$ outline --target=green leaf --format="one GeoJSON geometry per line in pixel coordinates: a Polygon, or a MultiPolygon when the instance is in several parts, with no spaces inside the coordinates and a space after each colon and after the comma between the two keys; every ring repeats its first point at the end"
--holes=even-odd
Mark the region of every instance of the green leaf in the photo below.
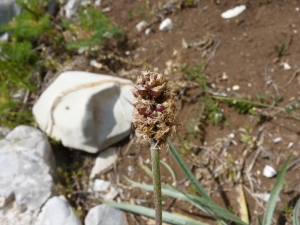
{"type": "MultiPolygon", "coordinates": [[[[103,203],[109,206],[127,211],[153,218],[155,218],[155,210],[146,207],[135,205],[124,203],[117,203],[112,201],[102,200],[101,200],[103,203]]],[[[170,213],[165,211],[163,211],[162,216],[163,217],[163,221],[169,223],[177,225],[208,225],[208,224],[194,220],[185,216],[177,214],[170,213]]]]}
{"type": "Polygon", "coordinates": [[[263,219],[263,225],[270,225],[276,204],[277,199],[284,181],[284,177],[287,170],[288,165],[291,158],[291,154],[285,162],[282,168],[278,174],[276,179],[275,184],[272,190],[270,195],[270,199],[268,201],[266,208],[266,212],[263,219]]]}
{"type": "MultiPolygon", "coordinates": [[[[244,225],[246,224],[242,221],[236,216],[227,210],[220,207],[213,202],[209,201],[205,198],[189,194],[185,194],[173,187],[169,185],[163,185],[161,191],[162,189],[162,194],[172,197],[176,199],[180,199],[188,202],[217,220],[219,219],[219,217],[232,221],[238,224],[244,225]]],[[[149,191],[153,191],[153,186],[151,185],[143,184],[130,180],[129,178],[125,177],[126,180],[135,186],[143,189],[149,191]]]]}
{"type": "Polygon", "coordinates": [[[298,214],[299,214],[300,204],[300,198],[299,198],[294,208],[293,213],[293,225],[299,225],[298,214]]]}
{"type": "Polygon", "coordinates": [[[205,198],[207,200],[211,202],[213,202],[212,200],[203,188],[198,182],[196,178],[190,170],[184,161],[175,147],[172,143],[172,142],[168,140],[168,144],[171,152],[173,156],[179,165],[182,170],[191,182],[201,196],[205,198]]]}
{"type": "Polygon", "coordinates": [[[174,172],[170,166],[171,165],[169,165],[165,162],[162,160],[160,160],[161,165],[162,164],[167,168],[171,175],[174,183],[176,184],[177,183],[176,176],[174,172]]]}

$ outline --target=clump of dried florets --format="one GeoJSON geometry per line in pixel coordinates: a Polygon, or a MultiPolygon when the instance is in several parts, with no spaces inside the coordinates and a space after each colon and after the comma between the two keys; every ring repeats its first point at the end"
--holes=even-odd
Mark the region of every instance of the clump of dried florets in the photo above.
{"type": "Polygon", "coordinates": [[[137,138],[150,142],[151,145],[157,145],[161,147],[166,143],[167,137],[173,134],[176,130],[176,124],[177,108],[175,102],[175,94],[166,86],[169,79],[158,73],[156,68],[154,71],[148,71],[142,72],[141,76],[139,77],[135,86],[132,91],[135,98],[133,104],[135,108],[133,114],[133,123],[136,129],[135,131],[137,138]]]}

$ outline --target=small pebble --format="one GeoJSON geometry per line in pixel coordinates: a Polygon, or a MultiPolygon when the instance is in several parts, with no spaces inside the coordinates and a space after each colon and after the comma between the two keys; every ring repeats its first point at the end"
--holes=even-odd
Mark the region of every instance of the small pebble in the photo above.
{"type": "Polygon", "coordinates": [[[238,6],[234,8],[230,9],[226,11],[221,14],[221,17],[225,19],[229,19],[237,16],[243,12],[246,8],[246,6],[244,5],[240,5],[242,6],[238,6]]]}
{"type": "Polygon", "coordinates": [[[223,72],[221,79],[223,80],[227,80],[228,78],[227,74],[225,73],[227,72],[223,72]]]}
{"type": "Polygon", "coordinates": [[[241,88],[237,85],[234,85],[232,88],[232,90],[236,91],[234,90],[239,90],[241,88]]]}
{"type": "Polygon", "coordinates": [[[288,149],[292,147],[294,144],[293,142],[290,142],[287,147],[288,149]]]}
{"type": "Polygon", "coordinates": [[[282,141],[282,138],[280,137],[278,137],[274,139],[273,140],[274,143],[278,143],[278,142],[282,141]]]}
{"type": "Polygon", "coordinates": [[[104,66],[100,63],[99,63],[95,60],[91,60],[90,63],[90,65],[99,69],[103,67],[104,66]]]}
{"type": "Polygon", "coordinates": [[[164,31],[168,31],[172,30],[173,26],[173,24],[170,18],[165,18],[167,19],[163,20],[159,27],[159,30],[164,31]]]}
{"type": "Polygon", "coordinates": [[[264,167],[263,174],[264,176],[269,178],[274,177],[277,173],[275,169],[272,167],[267,165],[264,167]]]}
{"type": "Polygon", "coordinates": [[[235,136],[235,135],[236,134],[232,133],[228,135],[230,136],[229,137],[233,139],[235,136]]]}
{"type": "Polygon", "coordinates": [[[287,63],[283,63],[284,70],[290,70],[291,68],[289,64],[287,63]]]}
{"type": "Polygon", "coordinates": [[[147,28],[145,31],[145,34],[148,35],[149,35],[152,29],[151,28],[147,28]]]}
{"type": "Polygon", "coordinates": [[[137,31],[140,32],[147,26],[147,22],[146,21],[143,21],[139,22],[136,26],[137,31]]]}

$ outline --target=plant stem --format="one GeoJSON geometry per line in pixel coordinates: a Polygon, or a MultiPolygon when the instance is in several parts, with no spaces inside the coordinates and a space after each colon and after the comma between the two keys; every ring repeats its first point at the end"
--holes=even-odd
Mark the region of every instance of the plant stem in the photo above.
{"type": "Polygon", "coordinates": [[[155,213],[155,217],[156,225],[161,225],[162,223],[162,206],[161,187],[160,168],[160,158],[159,153],[160,155],[160,149],[156,147],[152,147],[154,148],[151,148],[152,167],[153,181],[154,189],[154,193],[155,213]]]}

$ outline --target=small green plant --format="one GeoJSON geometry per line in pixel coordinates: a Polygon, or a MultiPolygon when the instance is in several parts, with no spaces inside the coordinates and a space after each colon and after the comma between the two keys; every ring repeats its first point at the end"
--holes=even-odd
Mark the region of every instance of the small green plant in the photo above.
{"type": "Polygon", "coordinates": [[[19,124],[31,124],[33,120],[31,109],[33,101],[43,82],[44,73],[49,70],[55,72],[61,67],[59,62],[63,62],[69,60],[70,50],[86,47],[95,51],[111,39],[119,36],[124,33],[119,27],[115,25],[100,11],[96,9],[87,7],[81,8],[77,20],[73,22],[62,21],[58,19],[53,20],[46,10],[47,0],[16,0],[22,9],[20,14],[7,24],[3,24],[0,28],[0,32],[8,32],[10,36],[8,41],[0,42],[0,87],[1,91],[0,96],[0,123],[10,127],[13,127],[19,124]],[[72,34],[71,42],[67,37],[67,32],[72,34]],[[61,27],[63,23],[65,30],[61,27]]]}
{"type": "Polygon", "coordinates": [[[67,42],[67,49],[73,50],[77,50],[81,48],[86,48],[94,52],[98,52],[100,48],[100,44],[113,38],[116,38],[124,35],[123,30],[119,27],[113,24],[111,20],[101,11],[95,8],[83,8],[83,7],[79,9],[78,15],[78,19],[74,22],[65,20],[63,23],[64,28],[70,31],[73,38],[67,42]]]}
{"type": "Polygon", "coordinates": [[[0,115],[1,113],[0,123],[12,127],[19,123],[27,124],[31,123],[32,119],[31,113],[26,106],[30,93],[34,93],[36,90],[36,80],[41,68],[37,64],[39,57],[39,53],[35,50],[33,50],[33,41],[38,43],[40,35],[48,32],[51,27],[50,16],[45,11],[45,1],[40,1],[28,0],[26,4],[24,1],[18,0],[17,3],[23,8],[22,12],[9,23],[5,24],[0,27],[0,31],[9,32],[11,36],[9,42],[0,42],[0,87],[1,91],[0,98],[0,115]]]}
{"type": "Polygon", "coordinates": [[[191,134],[190,140],[196,138],[200,134],[203,129],[203,125],[208,119],[212,124],[217,125],[224,121],[224,116],[217,100],[213,99],[211,94],[209,92],[209,85],[205,74],[201,73],[202,67],[205,65],[196,65],[189,69],[188,65],[182,65],[182,72],[186,78],[198,84],[201,89],[202,93],[198,100],[201,102],[201,107],[195,115],[190,121],[188,125],[188,129],[191,134]]]}
{"type": "Polygon", "coordinates": [[[278,57],[281,57],[286,49],[286,43],[282,43],[281,45],[276,45],[274,48],[276,52],[278,57]]]}

